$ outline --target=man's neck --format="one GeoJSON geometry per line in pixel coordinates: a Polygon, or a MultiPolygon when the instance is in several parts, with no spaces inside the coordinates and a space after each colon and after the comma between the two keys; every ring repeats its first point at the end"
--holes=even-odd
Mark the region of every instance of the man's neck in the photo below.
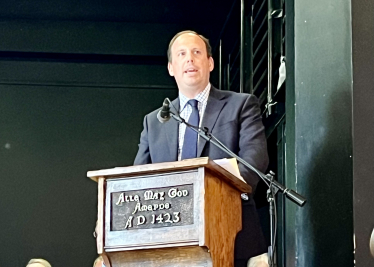
{"type": "Polygon", "coordinates": [[[182,90],[183,89],[179,89],[179,93],[184,95],[186,97],[190,99],[194,99],[197,95],[204,91],[209,85],[210,87],[210,83],[208,83],[205,87],[201,88],[189,88],[182,90]]]}

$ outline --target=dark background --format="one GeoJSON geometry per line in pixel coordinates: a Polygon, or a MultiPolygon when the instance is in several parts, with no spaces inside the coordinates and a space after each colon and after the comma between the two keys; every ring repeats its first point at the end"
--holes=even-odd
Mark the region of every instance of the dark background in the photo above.
{"type": "MultiPolygon", "coordinates": [[[[86,177],[86,171],[131,165],[135,156],[144,115],[160,106],[165,97],[177,97],[177,89],[173,78],[168,75],[166,53],[168,42],[178,31],[188,29],[195,30],[209,38],[214,49],[215,69],[212,75],[212,85],[226,87],[227,80],[218,80],[218,45],[221,38],[237,50],[239,1],[117,1],[67,0],[45,1],[0,1],[0,164],[0,266],[18,267],[25,266],[30,258],[43,257],[50,261],[53,267],[78,266],[91,266],[96,256],[96,245],[92,233],[95,227],[97,207],[97,184],[86,177]],[[226,20],[230,14],[235,19],[226,20]]],[[[308,198],[305,208],[299,208],[279,197],[278,266],[353,266],[353,232],[356,232],[356,266],[371,267],[373,259],[368,253],[368,239],[374,226],[373,211],[373,99],[373,57],[373,3],[367,0],[333,2],[321,0],[306,2],[286,0],[279,1],[286,14],[276,30],[283,29],[276,59],[281,55],[286,56],[287,76],[286,85],[275,94],[275,113],[271,116],[264,115],[272,169],[280,181],[308,198]]],[[[248,84],[257,79],[258,86],[247,91],[257,93],[263,110],[266,103],[266,80],[250,75],[254,60],[247,65],[248,84]]],[[[254,3],[259,33],[267,35],[261,24],[265,1],[244,1],[249,7],[254,3]]],[[[247,39],[245,54],[257,49],[266,56],[266,39],[259,36],[254,43],[247,39]]],[[[268,234],[266,199],[257,196],[264,232],[268,234]]],[[[266,74],[267,60],[258,60],[259,76],[266,74]]],[[[258,190],[262,195],[266,190],[260,183],[258,190]]]]}
{"type": "Polygon", "coordinates": [[[191,29],[210,37],[213,47],[232,5],[231,1],[213,5],[213,1],[190,1],[186,3],[179,1],[65,1],[35,1],[0,1],[0,30],[1,34],[0,55],[0,170],[1,176],[0,197],[0,266],[25,266],[30,258],[43,257],[50,261],[53,266],[91,266],[96,256],[96,245],[92,233],[95,227],[97,207],[97,184],[86,177],[86,171],[121,166],[132,165],[136,152],[144,115],[160,106],[165,97],[176,98],[177,92],[174,80],[167,72],[166,50],[170,38],[180,30],[191,29]]]}

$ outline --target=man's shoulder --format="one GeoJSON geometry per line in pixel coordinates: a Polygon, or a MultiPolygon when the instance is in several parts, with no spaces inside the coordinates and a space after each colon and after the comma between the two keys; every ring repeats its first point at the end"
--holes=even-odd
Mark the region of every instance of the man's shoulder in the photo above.
{"type": "Polygon", "coordinates": [[[218,89],[212,86],[212,93],[217,96],[223,99],[231,99],[244,101],[248,99],[252,99],[256,101],[257,101],[257,97],[255,95],[246,93],[238,93],[233,91],[221,90],[218,89]]]}
{"type": "Polygon", "coordinates": [[[145,115],[148,117],[155,117],[156,118],[157,117],[157,113],[162,109],[160,108],[156,108],[158,109],[154,110],[151,112],[145,115]]]}
{"type": "Polygon", "coordinates": [[[151,112],[145,115],[145,121],[148,126],[148,127],[152,128],[156,128],[160,126],[159,124],[161,124],[157,117],[158,112],[162,109],[161,108],[157,108],[159,109],[154,110],[151,112]]]}

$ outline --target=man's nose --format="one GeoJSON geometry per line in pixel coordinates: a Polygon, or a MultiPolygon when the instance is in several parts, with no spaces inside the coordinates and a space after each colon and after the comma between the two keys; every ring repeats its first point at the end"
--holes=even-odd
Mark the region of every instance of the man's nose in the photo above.
{"type": "Polygon", "coordinates": [[[187,52],[187,63],[194,62],[193,55],[190,51],[188,54],[187,52]]]}

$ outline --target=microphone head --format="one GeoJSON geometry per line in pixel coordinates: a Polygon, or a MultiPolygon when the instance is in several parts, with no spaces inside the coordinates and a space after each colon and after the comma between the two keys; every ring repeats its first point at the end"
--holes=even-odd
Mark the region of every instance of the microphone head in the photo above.
{"type": "Polygon", "coordinates": [[[163,123],[167,122],[170,118],[170,111],[169,104],[169,100],[170,99],[166,98],[163,103],[163,105],[161,109],[157,114],[157,117],[160,122],[163,123]]]}
{"type": "Polygon", "coordinates": [[[168,99],[165,99],[163,103],[163,105],[160,111],[160,116],[165,119],[166,118],[170,118],[170,111],[168,99]]]}
{"type": "Polygon", "coordinates": [[[160,115],[162,114],[162,110],[159,110],[157,114],[157,120],[158,118],[159,122],[164,123],[170,120],[170,116],[165,116],[167,117],[160,115]]]}

